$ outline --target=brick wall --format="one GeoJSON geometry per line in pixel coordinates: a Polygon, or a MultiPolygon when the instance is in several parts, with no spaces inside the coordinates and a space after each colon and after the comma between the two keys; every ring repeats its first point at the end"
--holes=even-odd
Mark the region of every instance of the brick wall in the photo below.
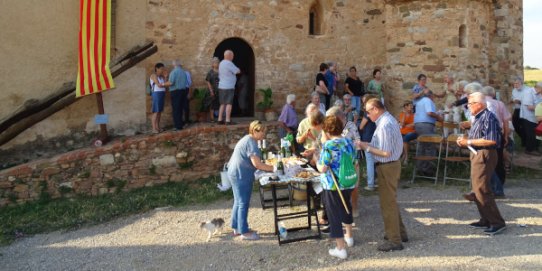
{"type": "MultiPolygon", "coordinates": [[[[59,155],[55,157],[36,161],[0,171],[0,206],[36,200],[45,194],[55,198],[63,196],[69,197],[76,194],[97,195],[114,192],[119,189],[126,190],[169,182],[178,182],[202,178],[217,174],[224,164],[229,158],[238,140],[248,133],[248,123],[229,126],[200,125],[177,132],[166,132],[159,134],[133,137],[113,141],[102,147],[81,149],[59,155]]],[[[277,143],[277,122],[269,122],[267,138],[271,145],[277,143]]]]}

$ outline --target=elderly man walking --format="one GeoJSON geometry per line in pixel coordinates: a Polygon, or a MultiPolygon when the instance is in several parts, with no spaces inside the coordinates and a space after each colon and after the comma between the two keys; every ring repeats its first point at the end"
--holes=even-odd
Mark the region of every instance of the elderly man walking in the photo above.
{"type": "Polygon", "coordinates": [[[233,101],[236,82],[236,74],[240,74],[240,70],[232,61],[234,58],[234,53],[230,50],[226,50],[224,53],[224,60],[221,61],[219,65],[219,83],[218,87],[219,89],[219,101],[220,105],[219,110],[218,123],[227,125],[231,124],[231,113],[233,101]],[[223,114],[225,110],[226,115],[225,122],[223,119],[223,114]]]}
{"type": "Polygon", "coordinates": [[[493,192],[490,186],[490,180],[497,163],[497,154],[496,147],[501,145],[502,135],[498,120],[494,114],[487,109],[486,99],[484,94],[480,92],[476,92],[469,95],[468,102],[469,109],[474,119],[469,133],[468,138],[458,138],[457,143],[460,147],[470,147],[471,151],[470,159],[471,161],[471,173],[472,187],[475,194],[475,200],[480,216],[480,220],[469,225],[474,228],[483,229],[485,234],[492,235],[502,232],[506,228],[505,222],[500,213],[495,201],[493,192]]]}
{"type": "Polygon", "coordinates": [[[403,149],[403,143],[399,125],[396,119],[385,109],[383,104],[380,99],[373,98],[367,101],[365,108],[370,119],[376,123],[376,129],[370,143],[366,142],[360,142],[359,146],[367,152],[372,154],[376,163],[376,170],[379,177],[379,193],[381,212],[383,217],[385,229],[384,243],[378,246],[378,250],[385,252],[404,249],[402,243],[408,241],[407,233],[403,223],[397,202],[397,187],[400,179],[401,169],[401,164],[399,160],[403,149]]]}

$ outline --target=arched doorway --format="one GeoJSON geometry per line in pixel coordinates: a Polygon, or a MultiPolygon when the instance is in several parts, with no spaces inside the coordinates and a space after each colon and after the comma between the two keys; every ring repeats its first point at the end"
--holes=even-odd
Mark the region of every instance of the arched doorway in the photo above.
{"type": "MultiPolygon", "coordinates": [[[[236,88],[236,92],[232,109],[232,117],[252,117],[254,114],[254,103],[255,81],[255,58],[253,50],[247,42],[240,38],[228,38],[219,43],[214,52],[214,56],[219,58],[221,61],[224,57],[224,53],[227,49],[234,51],[234,64],[248,77],[243,79],[248,82],[246,98],[247,108],[243,113],[239,106],[239,89],[236,88]]],[[[239,75],[238,78],[238,82],[242,80],[239,75]]]]}

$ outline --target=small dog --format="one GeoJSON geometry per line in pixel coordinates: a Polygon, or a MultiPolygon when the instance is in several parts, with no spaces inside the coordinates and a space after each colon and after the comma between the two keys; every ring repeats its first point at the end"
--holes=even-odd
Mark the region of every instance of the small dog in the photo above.
{"type": "Polygon", "coordinates": [[[208,233],[208,236],[206,241],[209,242],[211,238],[214,234],[218,232],[221,233],[225,222],[222,218],[216,218],[205,222],[201,222],[200,227],[201,229],[205,229],[208,233]]]}

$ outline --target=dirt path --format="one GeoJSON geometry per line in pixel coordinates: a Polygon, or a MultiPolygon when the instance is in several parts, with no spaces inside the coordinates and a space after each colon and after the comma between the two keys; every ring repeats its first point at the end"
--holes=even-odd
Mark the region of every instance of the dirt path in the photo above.
{"type": "Polygon", "coordinates": [[[143,214],[119,219],[109,223],[68,232],[56,232],[22,239],[7,247],[0,248],[0,269],[5,270],[362,270],[542,270],[542,180],[509,182],[506,192],[508,199],[498,201],[498,205],[508,224],[508,229],[501,235],[490,237],[482,235],[480,231],[468,228],[466,224],[477,220],[476,206],[461,199],[461,187],[417,187],[399,190],[399,199],[404,221],[409,232],[410,240],[403,251],[384,253],[376,251],[377,242],[381,241],[383,230],[377,195],[360,198],[361,214],[356,220],[355,239],[356,245],[348,250],[349,258],[343,261],[327,256],[327,250],[333,246],[327,239],[289,244],[279,247],[272,232],[272,211],[260,209],[258,199],[254,193],[249,218],[251,227],[259,231],[263,240],[250,242],[233,240],[227,226],[224,234],[213,238],[210,242],[205,242],[206,234],[198,228],[199,221],[221,216],[229,223],[231,201],[220,201],[209,205],[159,209],[143,214]]]}

